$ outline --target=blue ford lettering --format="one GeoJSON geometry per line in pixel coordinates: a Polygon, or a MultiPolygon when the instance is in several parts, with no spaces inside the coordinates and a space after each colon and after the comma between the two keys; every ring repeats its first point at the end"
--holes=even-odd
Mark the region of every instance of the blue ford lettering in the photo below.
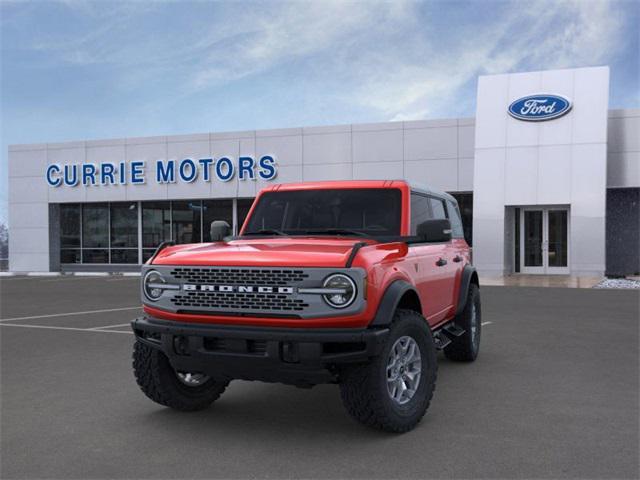
{"type": "Polygon", "coordinates": [[[562,116],[569,112],[572,107],[571,101],[567,98],[562,96],[549,94],[539,94],[522,97],[516,100],[509,105],[508,111],[511,116],[517,119],[527,121],[541,121],[554,119],[562,116]]]}

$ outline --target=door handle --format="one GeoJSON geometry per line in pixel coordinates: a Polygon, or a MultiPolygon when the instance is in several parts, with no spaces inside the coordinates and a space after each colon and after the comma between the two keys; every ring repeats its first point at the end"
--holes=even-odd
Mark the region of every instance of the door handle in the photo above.
{"type": "Polygon", "coordinates": [[[457,255],[453,258],[453,262],[458,263],[462,261],[463,259],[464,258],[458,255],[457,255]]]}
{"type": "Polygon", "coordinates": [[[444,258],[440,258],[436,261],[436,265],[440,267],[444,266],[448,263],[447,262],[444,258]]]}

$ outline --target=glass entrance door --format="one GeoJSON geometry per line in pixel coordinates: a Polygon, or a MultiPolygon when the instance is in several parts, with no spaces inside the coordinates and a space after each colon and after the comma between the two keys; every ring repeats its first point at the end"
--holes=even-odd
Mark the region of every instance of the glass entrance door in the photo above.
{"type": "Polygon", "coordinates": [[[570,270],[568,262],[569,258],[568,242],[569,222],[568,210],[564,208],[549,207],[547,208],[523,208],[520,217],[520,272],[534,274],[568,274],[570,270]]]}

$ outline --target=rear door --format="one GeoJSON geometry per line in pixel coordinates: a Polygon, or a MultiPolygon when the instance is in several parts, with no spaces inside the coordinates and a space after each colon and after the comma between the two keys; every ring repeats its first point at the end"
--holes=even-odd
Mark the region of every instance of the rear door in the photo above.
{"type": "MultiPolygon", "coordinates": [[[[453,313],[452,309],[456,303],[454,297],[456,293],[457,279],[461,262],[457,259],[463,260],[458,254],[458,248],[453,240],[440,244],[432,244],[434,248],[437,246],[440,258],[438,264],[445,278],[442,290],[443,299],[442,303],[444,312],[443,317],[448,317],[453,313]]],[[[435,219],[448,219],[450,220],[445,200],[437,197],[430,197],[431,210],[435,219]]]]}
{"type": "MultiPolygon", "coordinates": [[[[431,325],[436,324],[446,317],[451,307],[450,275],[448,266],[450,262],[445,260],[448,254],[447,243],[417,243],[410,245],[411,258],[414,263],[415,281],[423,308],[424,315],[431,325]]],[[[411,235],[416,235],[417,225],[429,219],[434,218],[430,197],[421,193],[411,192],[411,235]]]]}

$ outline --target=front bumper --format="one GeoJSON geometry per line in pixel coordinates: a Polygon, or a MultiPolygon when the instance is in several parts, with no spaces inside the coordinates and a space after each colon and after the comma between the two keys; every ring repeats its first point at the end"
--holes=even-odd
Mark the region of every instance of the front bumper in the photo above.
{"type": "Polygon", "coordinates": [[[133,320],[131,324],[137,340],[163,352],[177,371],[204,373],[213,377],[287,383],[302,386],[336,382],[339,365],[364,362],[379,353],[389,332],[387,328],[373,329],[360,329],[344,328],[340,329],[257,327],[191,324],[161,320],[146,316],[133,320]]]}

